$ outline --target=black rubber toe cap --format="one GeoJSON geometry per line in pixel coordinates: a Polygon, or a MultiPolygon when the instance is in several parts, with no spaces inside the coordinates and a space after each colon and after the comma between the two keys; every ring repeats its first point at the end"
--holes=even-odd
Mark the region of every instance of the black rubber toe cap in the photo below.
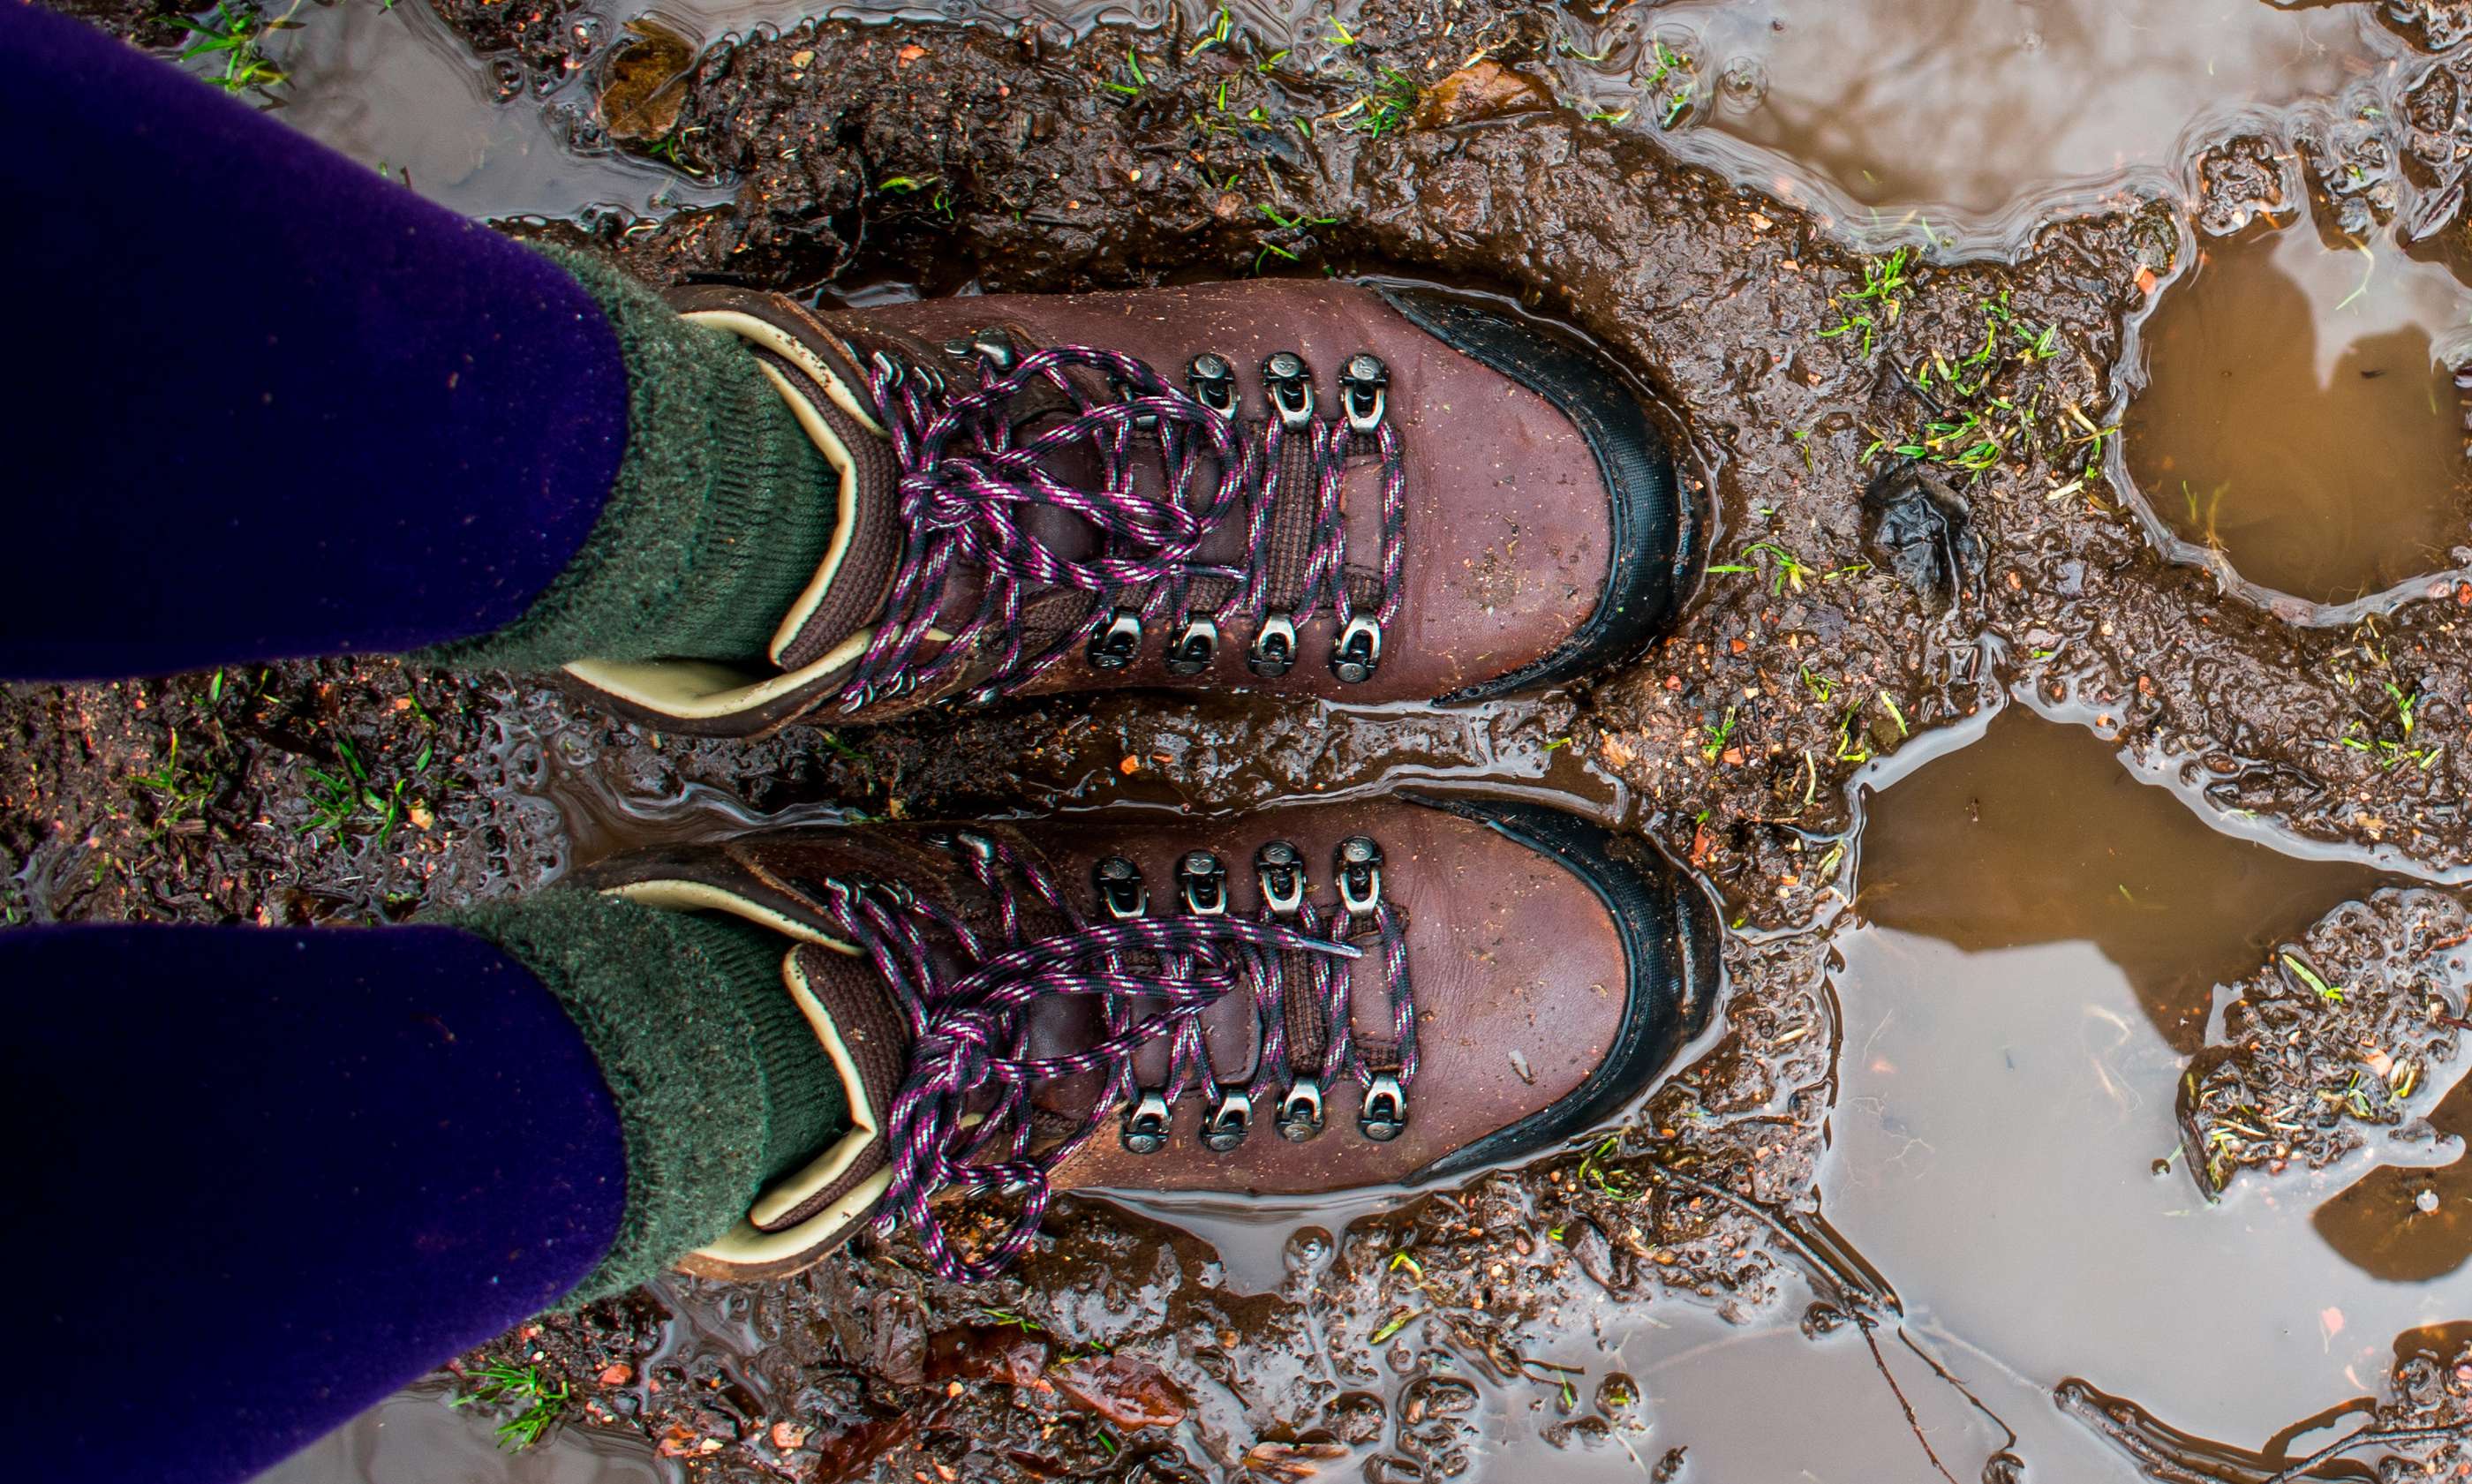
{"type": "Polygon", "coordinates": [[[1668,1067],[1681,1047],[1706,1027],[1721,991],[1717,912],[1701,886],[1642,836],[1620,835],[1562,811],[1526,801],[1408,794],[1403,797],[1481,824],[1557,860],[1592,892],[1614,919],[1628,962],[1627,995],[1620,1027],[1604,1059],[1581,1086],[1558,1101],[1444,1157],[1415,1173],[1415,1181],[1462,1175],[1560,1143],[1608,1119],[1668,1067]]]}
{"type": "Polygon", "coordinates": [[[1510,672],[1438,698],[1436,704],[1467,703],[1568,682],[1628,660],[1667,630],[1687,598],[1699,562],[1704,517],[1677,482],[1672,451],[1647,408],[1650,395],[1630,372],[1576,335],[1476,298],[1420,286],[1376,284],[1378,294],[1413,323],[1461,352],[1545,397],[1578,427],[1595,459],[1610,500],[1611,559],[1604,592],[1588,620],[1548,654],[1510,672]]]}

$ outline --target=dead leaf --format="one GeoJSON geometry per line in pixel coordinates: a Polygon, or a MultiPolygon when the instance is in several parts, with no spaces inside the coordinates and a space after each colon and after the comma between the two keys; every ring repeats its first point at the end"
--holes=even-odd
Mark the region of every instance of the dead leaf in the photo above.
{"type": "Polygon", "coordinates": [[[1439,80],[1421,92],[1414,117],[1419,128],[1446,128],[1548,109],[1553,106],[1550,92],[1538,82],[1492,59],[1480,59],[1439,80]]]}
{"type": "Polygon", "coordinates": [[[599,105],[605,126],[614,140],[650,143],[667,137],[677,127],[685,98],[689,74],[697,59],[697,47],[686,38],[649,18],[625,23],[631,37],[610,56],[603,70],[599,105]]]}

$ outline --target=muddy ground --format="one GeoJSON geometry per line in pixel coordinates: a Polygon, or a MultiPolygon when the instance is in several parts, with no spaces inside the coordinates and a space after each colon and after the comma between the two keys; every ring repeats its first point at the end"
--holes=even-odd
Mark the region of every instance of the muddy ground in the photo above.
{"type": "MultiPolygon", "coordinates": [[[[1373,2],[1347,34],[1150,31],[824,24],[610,70],[618,147],[740,184],[732,205],[656,220],[513,227],[592,238],[648,280],[715,274],[806,294],[1090,288],[1262,272],[1402,273],[1499,290],[1573,322],[1652,377],[1720,519],[1712,575],[1676,639],[1574,696],[1462,718],[1268,711],[1237,701],[1072,704],[733,745],[640,733],[575,709],[543,685],[364,659],[0,694],[0,911],[22,920],[374,921],[535,886],[623,844],[787,818],[947,814],[1139,799],[1210,811],[1405,776],[1538,780],[1624,817],[1713,882],[1733,923],[1723,1028],[1607,1142],[1353,1223],[1286,1237],[1268,1292],[1240,1293],[1205,1243],[1091,1200],[1068,1202],[1016,1280],[953,1291],[870,1242],[800,1280],[731,1291],[685,1282],[519,1333],[487,1350],[572,1379],[582,1425],[641,1431],[698,1478],[1453,1478],[1482,1454],[1487,1409],[1521,1408],[1549,1447],[1628,1451],[1651,1478],[1697,1477],[1623,1375],[1560,1359],[1572,1338],[1679,1302],[1745,1320],[1806,1303],[1806,1328],[1896,1334],[1897,1295],[1818,1218],[1816,1182],[1837,1070],[1825,932],[1855,894],[1855,781],[1932,732],[2016,695],[2252,823],[2423,875],[2471,866],[2472,584],[2446,577],[2373,612],[2269,612],[2221,572],[2168,564],[2120,472],[2121,371],[2134,318],[2215,230],[2309,206],[2338,224],[2436,221],[2430,252],[2457,256],[2472,59],[2460,46],[2393,84],[2380,118],[2216,146],[2188,202],[2120,195],[2032,231],[2007,261],[1944,262],[1912,223],[1862,234],[1675,162],[1653,138],[1562,107],[1550,83],[1551,12],[1509,4],[1373,2]],[[1906,463],[1964,505],[1983,553],[1943,594],[1903,577],[1868,530],[1864,492],[1906,463]],[[1377,131],[1350,106],[1389,91],[1403,105],[1377,131]]],[[[2265,966],[2182,1095],[2195,1163],[2216,1182],[2300,1171],[2389,1125],[2361,1117],[2291,1146],[2211,1131],[2358,1072],[2350,1020],[2270,1048],[2261,1031],[2318,1009],[2265,966]]],[[[2472,1331],[2404,1336],[2340,1477],[2472,1477],[2472,1331]]],[[[2402,928],[2312,938],[2307,962],[2352,988],[2347,1015],[2446,1061],[2467,1010],[2426,989],[2402,928]]],[[[515,91],[657,44],[575,25],[558,7],[446,0],[439,7],[515,91]]],[[[2226,1450],[2079,1380],[2054,1398],[2158,1480],[2294,1479],[2290,1457],[2226,1450]]],[[[2454,7],[2386,8],[2421,45],[2461,39],[2454,7]]],[[[2436,953],[2463,908],[2441,893],[2412,929],[2436,953]]]]}

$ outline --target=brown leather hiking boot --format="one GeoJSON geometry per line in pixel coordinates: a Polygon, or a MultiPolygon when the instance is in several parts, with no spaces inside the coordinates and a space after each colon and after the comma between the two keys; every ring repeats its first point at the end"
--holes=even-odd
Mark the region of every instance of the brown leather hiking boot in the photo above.
{"type": "Polygon", "coordinates": [[[776,1277],[816,1261],[871,1213],[881,1229],[911,1227],[946,1274],[982,1275],[1019,1255],[1054,1190],[1092,1187],[1301,1193],[1459,1176],[1567,1141],[1615,1114],[1706,1024],[1717,992],[1716,920],[1700,888],[1648,846],[1556,810],[1521,801],[1409,799],[1285,809],[1225,821],[1067,818],[1000,826],[885,825],[767,833],[720,846],[648,853],[598,866],[584,883],[659,907],[725,911],[775,927],[792,939],[783,977],[842,1074],[855,1127],[840,1143],[763,1193],[732,1234],[684,1264],[710,1276],[776,1277]],[[1004,1191],[1016,1224],[974,1260],[952,1250],[931,1203],[945,1190],[1004,1191]]]}
{"type": "Polygon", "coordinates": [[[571,679],[633,719],[670,728],[744,735],[823,711],[843,721],[879,721],[930,702],[1131,686],[1224,687],[1363,701],[1466,701],[1553,686],[1628,658],[1670,624],[1699,566],[1701,525],[1635,381],[1582,341],[1493,304],[1424,288],[1272,280],[1092,295],[958,297],[826,315],[756,292],[699,286],[673,295],[683,315],[742,336],[842,479],[837,534],[815,580],[778,627],[763,675],[700,662],[578,662],[571,679]]]}

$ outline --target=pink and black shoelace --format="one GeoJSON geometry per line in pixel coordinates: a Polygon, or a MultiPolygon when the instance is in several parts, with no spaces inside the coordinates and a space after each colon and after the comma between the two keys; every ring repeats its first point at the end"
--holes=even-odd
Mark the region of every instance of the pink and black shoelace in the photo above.
{"type": "Polygon", "coordinates": [[[970,694],[988,701],[1025,687],[1079,648],[1100,669],[1122,669],[1137,659],[1147,627],[1175,616],[1163,661],[1170,674],[1196,675],[1211,667],[1224,630],[1250,629],[1248,668],[1269,678],[1296,663],[1297,626],[1326,608],[1337,622],[1330,667],[1345,682],[1370,678],[1401,602],[1406,520],[1404,456],[1387,403],[1388,370],[1370,354],[1351,358],[1340,374],[1340,415],[1319,412],[1303,358],[1279,351],[1262,368],[1271,415],[1257,427],[1239,420],[1234,367],[1216,354],[1196,357],[1182,390],[1142,360],[1072,343],[1016,355],[1004,336],[990,332],[969,347],[977,386],[879,352],[871,362],[868,390],[894,449],[906,545],[892,580],[886,615],[840,695],[845,710],[939,684],[986,648],[994,658],[970,694]],[[1367,613],[1350,596],[1343,491],[1347,461],[1362,445],[1378,459],[1381,504],[1378,600],[1367,613]],[[1283,501],[1313,504],[1300,593],[1273,612],[1272,546],[1283,501]],[[1088,560],[1069,559],[1024,529],[1034,507],[1067,510],[1100,533],[1102,549],[1088,560]],[[1086,618],[1062,635],[1034,641],[1023,620],[1030,598],[1061,587],[1093,595],[1086,618]],[[949,575],[961,563],[985,571],[979,606],[932,655],[927,653],[949,575]],[[1034,388],[1052,388],[1073,410],[1016,442],[1012,401],[1034,388]],[[1196,555],[1205,539],[1242,508],[1247,548],[1239,562],[1204,562],[1196,555]],[[1062,483],[1049,471],[1055,455],[1086,444],[1100,471],[1090,488],[1062,483]],[[1166,477],[1157,498],[1138,493],[1133,475],[1137,452],[1155,449],[1166,477]],[[1095,370],[1118,394],[1107,399],[1088,395],[1074,368],[1095,370]],[[1288,469],[1295,439],[1308,450],[1308,476],[1288,469]]]}
{"type": "Polygon", "coordinates": [[[1416,1069],[1415,1020],[1402,915],[1382,894],[1379,846],[1360,836],[1337,850],[1338,904],[1324,907],[1310,901],[1302,854],[1281,841],[1256,853],[1261,904],[1249,917],[1232,910],[1224,867],[1207,852],[1188,853],[1177,867],[1177,911],[1153,916],[1132,863],[1111,857],[1093,872],[1099,910],[1084,914],[1038,864],[991,836],[961,831],[945,840],[963,870],[992,905],[993,931],[976,930],[948,907],[902,884],[835,879],[823,883],[822,902],[835,930],[867,954],[901,1004],[914,1039],[909,1069],[884,1126],[892,1178],[875,1217],[879,1233],[912,1228],[939,1274],[954,1281],[982,1279],[1010,1265],[1034,1238],[1049,1199],[1049,1171],[1085,1146],[1122,1108],[1121,1138],[1134,1153],[1153,1153],[1167,1142],[1174,1104],[1192,1091],[1208,1094],[1202,1142],[1213,1151],[1233,1150],[1248,1135],[1255,1106],[1274,1106],[1282,1137],[1310,1140],[1322,1132],[1324,1090],[1352,1078],[1365,1088],[1358,1131],[1384,1142],[1403,1131],[1416,1069]],[[930,1204],[943,1191],[1011,1191],[1020,1207],[1006,1234],[975,1260],[958,1254],[930,1204]],[[1252,1074],[1241,1084],[1222,1081],[1202,1033],[1201,1015],[1227,994],[1252,994],[1259,1040],[1252,1074]],[[1053,996],[1095,997],[1106,1033],[1086,1049],[1053,1057],[1028,1054],[1032,1006],[1053,996]],[[1351,1029],[1349,962],[1364,955],[1361,937],[1380,947],[1392,1039],[1372,1057],[1351,1029]],[[1077,1130],[1034,1148],[1034,1093],[1041,1082],[1100,1072],[1105,1083],[1077,1130]],[[1171,1042],[1167,1077],[1158,1088],[1138,1087],[1134,1052],[1162,1038],[1171,1042]],[[1289,1029],[1292,1000],[1322,1033],[1318,1059],[1302,1068],[1289,1029]],[[1025,893],[1063,929],[1035,936],[1024,927],[1025,893]]]}

